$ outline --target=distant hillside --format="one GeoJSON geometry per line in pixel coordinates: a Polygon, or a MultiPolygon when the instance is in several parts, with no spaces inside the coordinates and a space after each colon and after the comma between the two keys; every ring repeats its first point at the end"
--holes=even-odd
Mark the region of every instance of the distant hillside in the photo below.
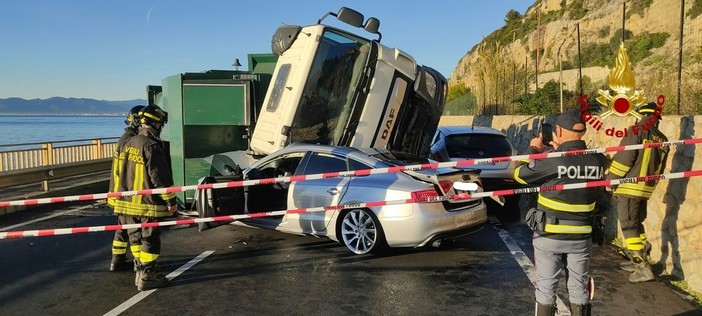
{"type": "MultiPolygon", "coordinates": [[[[504,26],[487,35],[480,43],[472,47],[460,60],[449,78],[450,85],[462,83],[474,94],[478,105],[508,104],[528,87],[529,92],[534,92],[536,85],[534,73],[538,67],[535,62],[538,55],[539,88],[550,80],[558,81],[560,66],[564,70],[563,77],[564,89],[578,91],[578,65],[582,61],[583,93],[593,95],[604,85],[611,68],[615,65],[615,59],[622,37],[622,4],[626,3],[624,39],[627,52],[636,80],[636,89],[645,91],[648,98],[662,93],[667,96],[677,95],[677,76],[680,35],[680,1],[666,0],[633,0],[617,1],[595,0],[530,0],[534,3],[523,15],[513,9],[506,13],[504,26]],[[582,58],[578,59],[579,46],[582,58]],[[580,36],[580,47],[578,41],[578,29],[580,36]]],[[[681,103],[691,111],[697,108],[702,111],[702,41],[702,0],[687,1],[684,14],[682,93],[681,103]]],[[[666,101],[666,107],[673,110],[675,98],[671,97],[666,101]]]]}
{"type": "Polygon", "coordinates": [[[139,99],[123,101],[115,101],[99,100],[83,98],[73,98],[53,97],[48,99],[34,99],[28,100],[20,98],[14,98],[0,99],[0,114],[91,114],[95,115],[118,114],[123,114],[129,111],[133,106],[146,104],[146,100],[139,99]]]}

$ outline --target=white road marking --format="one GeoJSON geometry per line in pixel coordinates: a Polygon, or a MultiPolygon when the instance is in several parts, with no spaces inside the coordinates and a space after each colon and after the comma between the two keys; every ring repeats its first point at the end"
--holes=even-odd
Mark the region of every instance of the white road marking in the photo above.
{"type": "MultiPolygon", "coordinates": [[[[490,222],[498,233],[498,234],[526,275],[533,285],[535,285],[536,277],[535,269],[533,264],[526,254],[506,230],[502,226],[498,219],[490,215],[489,220],[490,222]]],[[[560,296],[556,295],[556,303],[558,311],[556,315],[571,315],[570,311],[560,296]]]]}
{"type": "Polygon", "coordinates": [[[74,209],[68,210],[43,217],[20,223],[6,227],[2,228],[0,228],[0,232],[5,231],[35,223],[46,220],[56,217],[68,214],[69,213],[78,211],[89,208],[95,207],[96,204],[92,204],[84,206],[74,209]]]}
{"type": "MultiPolygon", "coordinates": [[[[105,314],[105,316],[113,316],[118,315],[125,311],[129,308],[145,298],[158,289],[153,289],[146,291],[142,291],[105,314]]],[[[204,252],[169,274],[165,277],[171,281],[178,276],[198,263],[214,252],[215,251],[206,251],[204,252]]]]}

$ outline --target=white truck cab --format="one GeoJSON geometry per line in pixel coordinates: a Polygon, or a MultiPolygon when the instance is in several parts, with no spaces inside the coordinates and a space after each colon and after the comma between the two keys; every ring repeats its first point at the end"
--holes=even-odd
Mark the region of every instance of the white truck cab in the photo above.
{"type": "Polygon", "coordinates": [[[447,80],[439,72],[429,67],[418,65],[412,57],[403,51],[380,44],[379,21],[375,18],[370,18],[364,23],[363,15],[351,9],[343,7],[336,13],[329,12],[314,25],[304,27],[287,25],[279,27],[273,38],[272,45],[273,53],[279,57],[252,135],[250,146],[255,155],[266,155],[276,151],[291,143],[301,142],[356,147],[381,147],[428,157],[431,141],[443,111],[447,88],[447,80]],[[379,38],[370,40],[340,29],[322,24],[321,20],[330,15],[350,25],[364,29],[379,38]]]}

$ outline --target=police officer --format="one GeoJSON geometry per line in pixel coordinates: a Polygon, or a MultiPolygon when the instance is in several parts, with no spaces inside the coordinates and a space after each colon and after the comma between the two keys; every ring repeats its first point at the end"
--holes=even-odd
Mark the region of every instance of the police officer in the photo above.
{"type": "MultiPolygon", "coordinates": [[[[128,243],[132,243],[130,249],[134,259],[134,267],[135,272],[138,267],[135,259],[139,258],[140,246],[140,239],[129,240],[129,234],[125,228],[120,230],[116,230],[112,244],[112,259],[109,267],[109,271],[120,271],[129,268],[126,257],[128,243]]],[[[137,134],[140,123],[138,113],[145,107],[142,105],[138,105],[131,108],[125,121],[126,127],[122,135],[116,145],[116,149],[113,155],[113,163],[111,173],[109,188],[109,192],[116,192],[118,188],[116,186],[119,182],[119,176],[121,164],[121,159],[119,159],[119,152],[125,142],[130,138],[137,134]]],[[[118,225],[126,224],[126,216],[122,215],[118,215],[118,225]]],[[[114,207],[114,198],[108,198],[108,205],[114,207]]]]}
{"type": "MultiPolygon", "coordinates": [[[[655,279],[648,258],[652,246],[647,240],[643,224],[647,214],[647,202],[659,181],[644,181],[646,182],[626,183],[618,185],[614,190],[613,194],[617,199],[617,209],[619,222],[625,239],[625,255],[630,260],[620,264],[620,268],[631,273],[628,280],[633,283],[649,281],[655,279]]],[[[617,152],[614,156],[607,175],[607,179],[614,179],[655,175],[661,174],[664,170],[669,150],[669,146],[617,152]]],[[[620,145],[625,145],[664,142],[669,139],[657,128],[661,119],[660,110],[653,101],[638,108],[637,112],[643,115],[641,120],[629,128],[627,135],[621,140],[620,145]]]]}
{"type": "MultiPolygon", "coordinates": [[[[128,139],[118,153],[122,163],[119,175],[118,191],[144,190],[169,187],[173,185],[172,174],[163,141],[159,137],[162,128],[167,121],[167,113],[155,105],[147,105],[139,113],[141,127],[138,134],[128,139]]],[[[114,212],[119,215],[124,215],[126,224],[156,222],[161,218],[170,216],[177,211],[175,193],[161,193],[163,194],[129,196],[114,198],[114,212]]],[[[161,250],[160,229],[156,227],[144,227],[130,232],[130,239],[140,239],[141,245],[138,261],[138,269],[136,273],[135,284],[140,292],[165,286],[169,280],[162,274],[156,272],[155,264],[161,250]]]]}
{"type": "MultiPolygon", "coordinates": [[[[528,225],[534,230],[533,241],[537,279],[535,285],[536,315],[555,315],[556,291],[561,272],[567,268],[567,285],[572,315],[591,315],[588,286],[589,280],[589,266],[592,244],[591,235],[597,188],[585,188],[577,190],[545,191],[538,193],[537,207],[528,211],[526,220],[528,225]]],[[[601,180],[604,176],[605,157],[601,154],[586,154],[521,162],[514,172],[515,180],[524,185],[556,185],[601,180]]],[[[557,117],[551,145],[555,148],[555,152],[586,149],[586,144],[581,139],[587,129],[578,109],[573,109],[564,112],[557,117]]],[[[547,147],[542,143],[543,135],[532,139],[530,145],[530,153],[540,153],[547,147]]]]}

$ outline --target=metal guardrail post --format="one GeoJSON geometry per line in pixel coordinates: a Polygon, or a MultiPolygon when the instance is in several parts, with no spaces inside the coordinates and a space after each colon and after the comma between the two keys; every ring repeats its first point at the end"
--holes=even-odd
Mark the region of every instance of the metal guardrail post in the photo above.
{"type": "Polygon", "coordinates": [[[93,146],[92,147],[92,159],[100,159],[104,158],[103,155],[102,143],[100,139],[94,139],[92,142],[93,146]]]}
{"type": "MultiPolygon", "coordinates": [[[[42,166],[50,166],[54,164],[54,155],[52,143],[46,143],[42,144],[43,153],[42,166]]],[[[45,191],[49,191],[49,182],[48,180],[44,180],[43,182],[42,180],[42,190],[45,191]]]]}

